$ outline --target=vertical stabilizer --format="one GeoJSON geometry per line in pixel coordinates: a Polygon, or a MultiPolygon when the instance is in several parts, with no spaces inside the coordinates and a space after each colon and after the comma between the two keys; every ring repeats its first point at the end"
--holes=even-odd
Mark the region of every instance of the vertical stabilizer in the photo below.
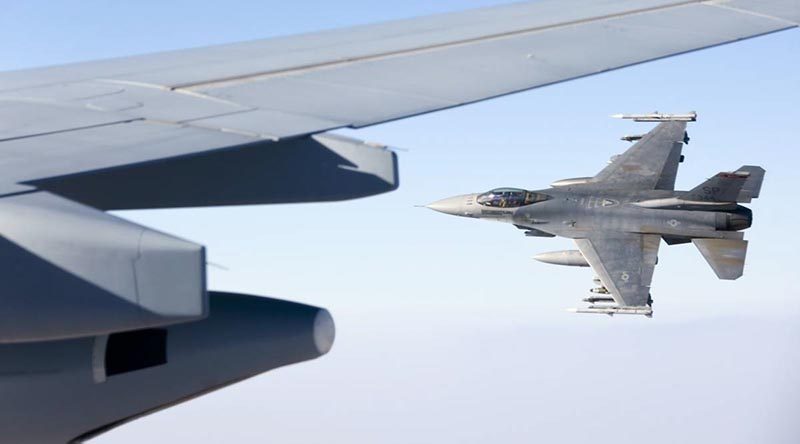
{"type": "Polygon", "coordinates": [[[756,166],[743,166],[736,171],[743,171],[749,173],[749,175],[738,195],[737,202],[741,202],[745,203],[749,202],[754,198],[758,198],[764,177],[765,171],[762,167],[756,166]]]}
{"type": "Polygon", "coordinates": [[[744,240],[730,239],[693,239],[692,241],[714,271],[719,279],[728,280],[735,280],[742,276],[748,241],[744,240]]]}
{"type": "Polygon", "coordinates": [[[711,202],[741,202],[745,203],[749,202],[754,198],[758,197],[765,172],[763,168],[756,166],[744,166],[732,172],[721,172],[692,189],[683,198],[687,200],[711,202]]]}

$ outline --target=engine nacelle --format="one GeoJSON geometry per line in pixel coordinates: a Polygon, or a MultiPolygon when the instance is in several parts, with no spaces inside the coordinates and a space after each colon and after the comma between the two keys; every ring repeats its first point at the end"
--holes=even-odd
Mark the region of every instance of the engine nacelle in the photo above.
{"type": "Polygon", "coordinates": [[[564,250],[562,251],[557,251],[541,253],[535,256],[534,259],[541,262],[557,265],[571,266],[588,267],[589,264],[579,250],[564,250]]]}
{"type": "Polygon", "coordinates": [[[80,442],[143,415],[193,398],[275,368],[316,358],[330,351],[335,338],[335,324],[327,310],[296,303],[257,296],[209,292],[209,316],[202,320],[162,328],[127,331],[92,337],[32,343],[0,344],[0,373],[8,375],[0,386],[0,408],[4,413],[0,418],[0,435],[4,443],[27,444],[80,442]],[[77,397],[81,397],[80,408],[63,408],[77,397]],[[55,422],[42,428],[42,418],[57,418],[55,422]]]}

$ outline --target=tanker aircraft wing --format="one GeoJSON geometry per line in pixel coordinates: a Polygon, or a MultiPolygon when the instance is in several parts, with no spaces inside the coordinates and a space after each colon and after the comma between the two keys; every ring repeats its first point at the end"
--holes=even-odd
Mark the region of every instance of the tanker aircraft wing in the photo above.
{"type": "MultiPolygon", "coordinates": [[[[294,36],[35,69],[0,73],[0,196],[45,188],[103,209],[167,207],[346,198],[390,190],[395,186],[391,156],[362,158],[363,146],[334,150],[323,140],[321,152],[332,150],[352,168],[376,179],[368,190],[349,189],[323,193],[324,185],[286,197],[270,187],[262,187],[261,193],[236,188],[229,177],[219,177],[233,156],[217,160],[211,182],[148,187],[148,181],[118,189],[126,176],[113,174],[134,164],[142,169],[170,158],[172,162],[158,173],[180,170],[183,175],[197,174],[199,166],[175,160],[258,145],[266,151],[275,150],[283,142],[342,127],[356,128],[456,106],[798,26],[800,11],[797,0],[754,1],[642,0],[596,1],[576,0],[542,0],[294,36]],[[165,196],[150,189],[146,200],[140,188],[167,189],[165,196]],[[103,182],[87,181],[86,175],[98,176],[102,170],[103,182]],[[221,184],[230,195],[219,197],[221,184]]],[[[293,168],[273,168],[278,172],[294,178],[293,168]]],[[[276,159],[260,160],[273,166],[276,159]]],[[[316,174],[305,174],[304,178],[314,180],[316,174]]]]}
{"type": "MultiPolygon", "coordinates": [[[[0,73],[0,257],[3,261],[0,323],[0,381],[3,385],[0,432],[5,441],[18,443],[77,442],[140,416],[278,366],[320,356],[331,348],[334,328],[327,312],[297,304],[206,291],[204,247],[108,214],[104,210],[281,203],[344,200],[390,191],[398,186],[396,155],[385,147],[327,133],[335,128],[357,128],[452,107],[799,26],[800,10],[797,0],[541,0],[287,37],[0,73]],[[53,427],[41,427],[42,418],[55,418],[53,427]]],[[[635,257],[613,257],[614,244],[634,253],[637,239],[585,239],[606,284],[619,289],[615,297],[631,307],[641,304],[649,273],[634,274],[635,257]]],[[[640,254],[642,265],[651,256],[640,254]]]]}
{"type": "Polygon", "coordinates": [[[606,306],[592,307],[583,310],[597,311],[604,310],[608,313],[652,314],[650,292],[650,286],[657,259],[657,255],[661,236],[633,233],[597,233],[583,239],[574,239],[580,251],[600,279],[605,289],[607,289],[617,306],[612,308],[606,306]]]}

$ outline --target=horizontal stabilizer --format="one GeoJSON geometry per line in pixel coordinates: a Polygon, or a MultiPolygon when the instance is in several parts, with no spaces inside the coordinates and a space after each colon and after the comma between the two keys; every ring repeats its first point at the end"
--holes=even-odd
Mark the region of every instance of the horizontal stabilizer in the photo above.
{"type": "Polygon", "coordinates": [[[734,280],[742,276],[748,241],[744,240],[728,239],[693,239],[692,241],[717,275],[719,279],[730,280],[734,280]]]}
{"type": "Polygon", "coordinates": [[[721,202],[748,202],[754,197],[758,196],[764,175],[764,169],[756,166],[745,166],[733,172],[721,172],[692,189],[682,199],[692,201],[721,202]]]}

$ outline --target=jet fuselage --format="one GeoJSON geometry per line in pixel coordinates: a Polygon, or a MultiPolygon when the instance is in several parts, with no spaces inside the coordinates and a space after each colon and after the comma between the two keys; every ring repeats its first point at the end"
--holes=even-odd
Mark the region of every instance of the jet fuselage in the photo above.
{"type": "Polygon", "coordinates": [[[749,227],[753,219],[750,210],[740,205],[727,203],[701,202],[682,200],[686,193],[660,190],[634,192],[621,190],[599,190],[588,187],[575,186],[551,188],[529,192],[518,190],[540,196],[541,200],[529,203],[500,198],[481,198],[489,193],[460,195],[440,200],[429,205],[431,209],[448,214],[510,223],[525,229],[530,229],[568,238],[581,238],[591,231],[598,230],[662,235],[674,238],[738,238],[735,232],[749,227]]]}

